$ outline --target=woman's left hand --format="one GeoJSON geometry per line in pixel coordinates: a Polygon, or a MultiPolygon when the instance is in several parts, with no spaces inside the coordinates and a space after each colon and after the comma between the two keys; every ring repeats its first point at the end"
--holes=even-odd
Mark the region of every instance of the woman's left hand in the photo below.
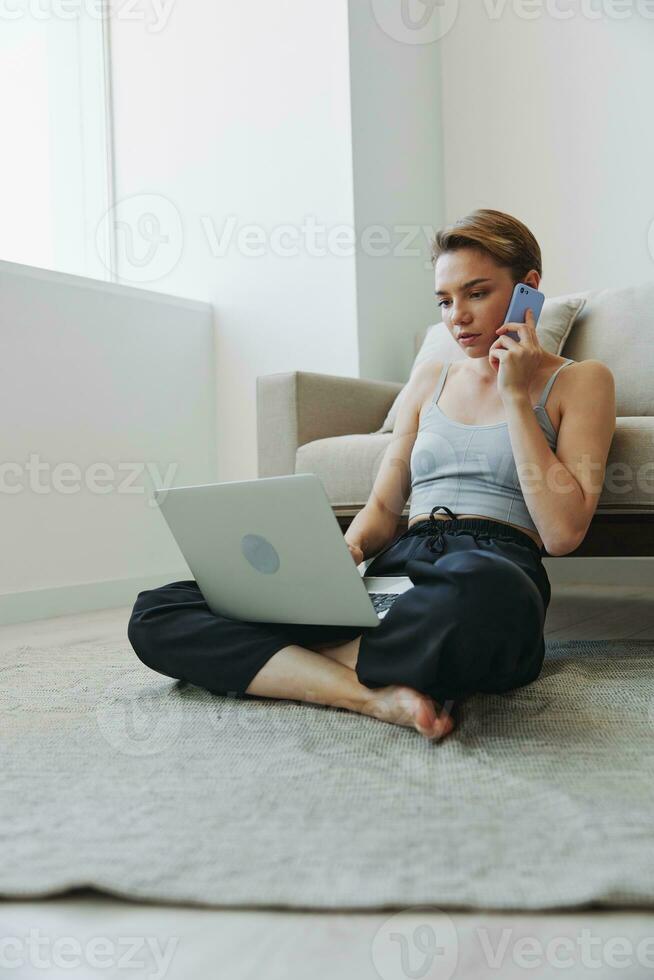
{"type": "Polygon", "coordinates": [[[498,338],[490,347],[488,356],[491,365],[498,373],[497,387],[502,398],[528,394],[531,381],[540,365],[543,356],[546,352],[541,346],[537,336],[534,316],[531,309],[526,309],[526,323],[506,323],[497,329],[498,338]],[[507,331],[517,332],[521,338],[519,342],[506,335],[507,331]]]}

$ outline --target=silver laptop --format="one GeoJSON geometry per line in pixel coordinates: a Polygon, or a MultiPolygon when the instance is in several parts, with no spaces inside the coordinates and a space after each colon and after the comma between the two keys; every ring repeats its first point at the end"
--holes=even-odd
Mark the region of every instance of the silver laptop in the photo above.
{"type": "Polygon", "coordinates": [[[156,501],[211,611],[246,621],[376,627],[398,596],[415,585],[408,576],[365,576],[364,572],[375,556],[357,566],[353,560],[321,482],[315,474],[299,474],[244,481],[154,490],[156,501]]]}

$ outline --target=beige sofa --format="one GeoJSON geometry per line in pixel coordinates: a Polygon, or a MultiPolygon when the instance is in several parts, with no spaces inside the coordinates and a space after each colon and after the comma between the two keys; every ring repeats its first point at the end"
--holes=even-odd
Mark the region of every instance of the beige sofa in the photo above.
{"type": "MultiPolygon", "coordinates": [[[[598,359],[609,365],[616,381],[617,425],[607,463],[606,476],[597,511],[584,541],[573,556],[654,556],[654,282],[628,288],[580,292],[585,302],[559,353],[577,360],[598,359]]],[[[294,371],[257,377],[258,476],[263,477],[310,472],[319,475],[343,532],[367,500],[392,433],[379,431],[403,383],[336,376],[302,371],[294,371]]],[[[398,525],[398,534],[407,526],[410,497],[398,525]]],[[[416,354],[421,346],[427,328],[415,337],[416,354]]]]}

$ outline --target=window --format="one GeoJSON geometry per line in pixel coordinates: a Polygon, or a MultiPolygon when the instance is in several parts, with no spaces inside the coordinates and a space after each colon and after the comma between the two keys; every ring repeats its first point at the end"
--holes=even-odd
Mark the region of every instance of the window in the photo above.
{"type": "Polygon", "coordinates": [[[95,236],[112,198],[111,188],[110,89],[108,69],[108,22],[84,3],[74,9],[61,3],[58,14],[46,4],[23,4],[3,5],[0,17],[0,121],[3,149],[0,159],[0,259],[101,279],[112,278],[103,260],[111,243],[98,247],[95,236]]]}

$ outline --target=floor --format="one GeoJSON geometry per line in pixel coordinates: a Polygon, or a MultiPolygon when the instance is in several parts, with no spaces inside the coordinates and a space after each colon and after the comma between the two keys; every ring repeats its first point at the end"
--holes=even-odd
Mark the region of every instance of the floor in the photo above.
{"type": "MultiPolygon", "coordinates": [[[[57,899],[0,903],[0,962],[9,975],[26,980],[47,976],[49,980],[131,977],[135,980],[178,980],[224,978],[231,980],[294,980],[298,978],[353,980],[409,980],[474,980],[495,976],[505,980],[521,977],[607,977],[640,978],[654,972],[654,911],[633,909],[619,912],[588,910],[558,913],[482,913],[434,909],[400,909],[369,913],[316,913],[279,910],[213,909],[134,903],[80,889],[57,899]]],[[[654,588],[565,586],[554,590],[546,622],[546,637],[558,638],[654,639],[654,588]]],[[[0,642],[65,634],[75,623],[90,617],[108,627],[127,620],[128,607],[0,628],[0,642]]]]}

